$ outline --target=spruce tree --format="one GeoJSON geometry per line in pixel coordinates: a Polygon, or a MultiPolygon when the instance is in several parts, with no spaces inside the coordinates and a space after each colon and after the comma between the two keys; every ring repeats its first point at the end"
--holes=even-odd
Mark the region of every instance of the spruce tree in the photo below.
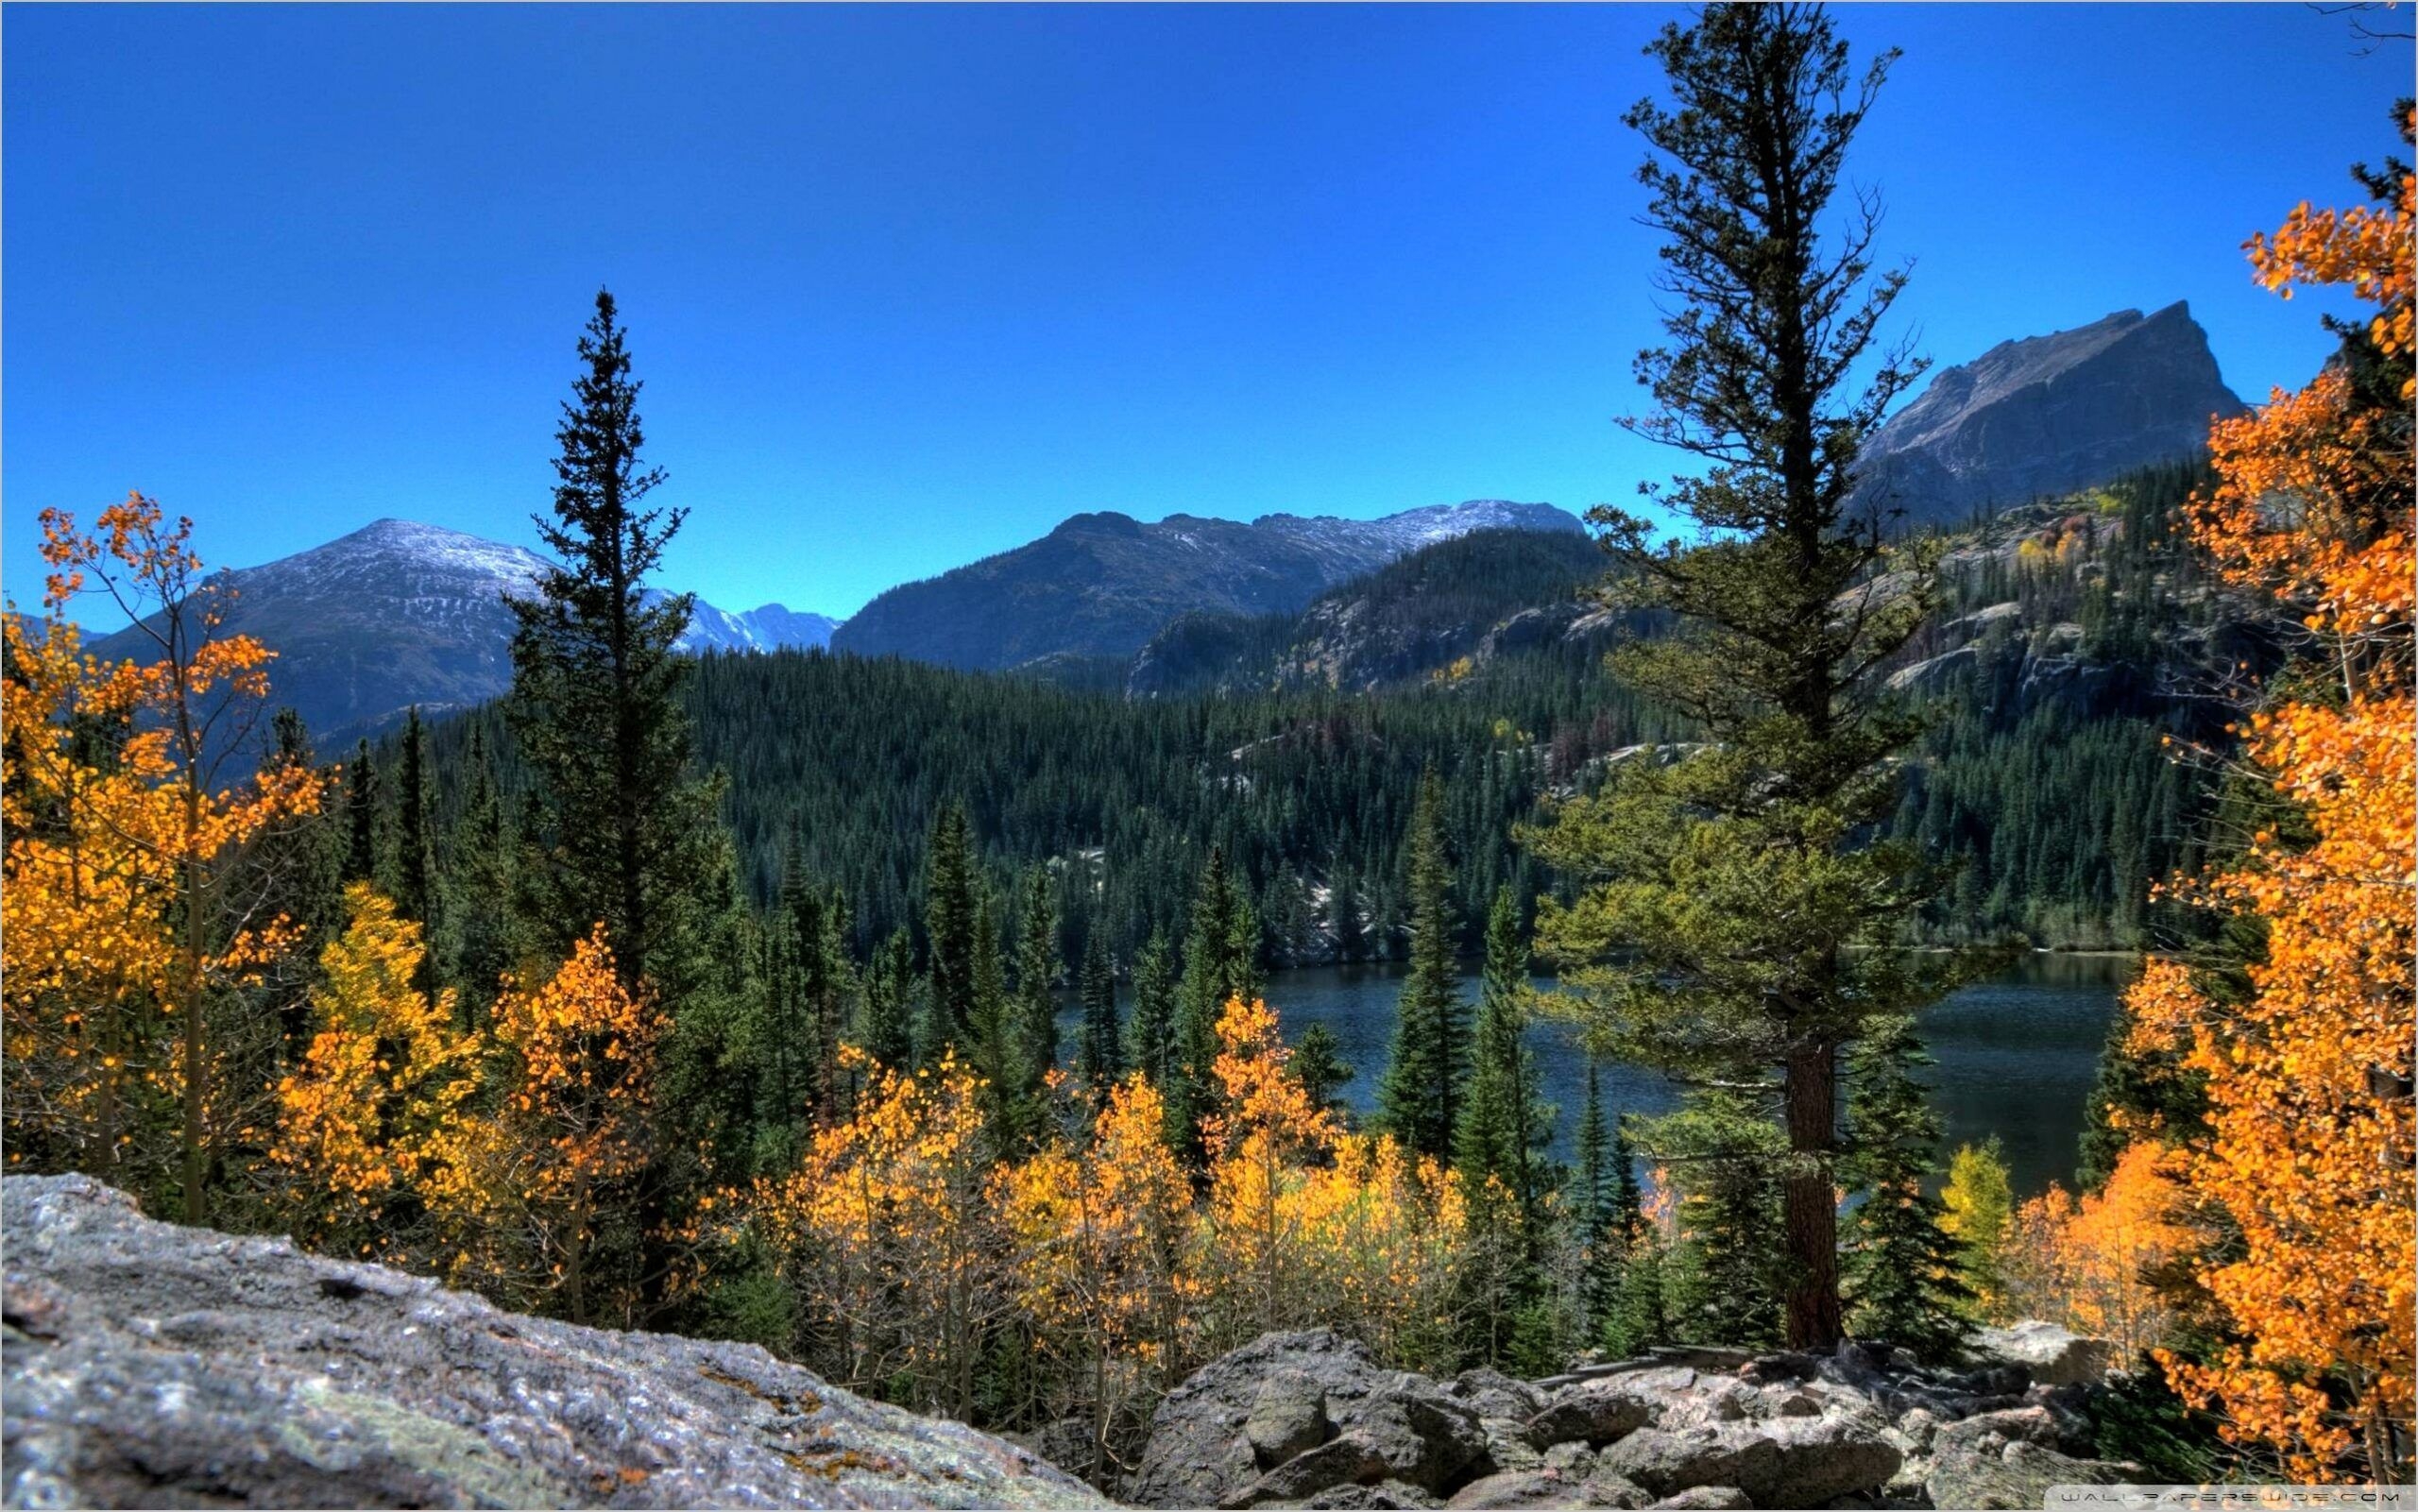
{"type": "Polygon", "coordinates": [[[904,1069],[913,1059],[911,1011],[913,980],[911,938],[903,926],[894,931],[868,965],[856,1034],[859,1046],[885,1068],[904,1069]]]}
{"type": "MultiPolygon", "coordinates": [[[[294,947],[265,965],[261,982],[247,994],[268,1010],[280,1028],[282,1057],[294,1061],[307,1049],[312,1016],[307,989],[318,971],[318,955],[346,921],[342,875],[347,837],[330,807],[264,829],[230,884],[253,916],[268,918],[283,915],[299,933],[294,947]]],[[[294,708],[281,708],[273,718],[266,768],[314,772],[323,798],[332,796],[333,773],[320,771],[306,725],[294,708]]]]}
{"type": "Polygon", "coordinates": [[[1779,1282],[1788,1260],[1780,1229],[1780,1177],[1785,1143],[1751,1097],[1732,1088],[1691,1088],[1681,1112],[1651,1121],[1655,1153],[1676,1175],[1680,1239],[1665,1260],[1672,1329],[1687,1340],[1749,1347],[1778,1343],[1783,1320],[1779,1282]]]}
{"type": "Polygon", "coordinates": [[[535,518],[539,538],[557,560],[539,574],[536,594],[508,601],[516,618],[508,716],[545,812],[550,864],[537,880],[547,907],[531,924],[557,957],[602,921],[625,986],[650,981],[677,1023],[683,997],[718,964],[703,955],[707,929],[699,915],[714,890],[721,847],[712,790],[690,772],[690,724],[681,693],[691,663],[674,651],[692,609],[687,595],[648,600],[646,584],[686,513],[641,506],[665,475],[645,463],[636,382],[612,297],[602,290],[577,348],[580,369],[557,432],[556,484],[552,513],[535,518]]]}
{"type": "Polygon", "coordinates": [[[937,814],[927,858],[925,923],[929,962],[931,1049],[960,1039],[966,1030],[974,1006],[975,906],[974,860],[967,819],[962,805],[949,805],[937,814]]]}
{"type": "Polygon", "coordinates": [[[1649,46],[1668,75],[1671,103],[1641,102],[1626,117],[1655,151],[1641,170],[1650,222],[1667,233],[1660,286],[1670,297],[1669,344],[1637,359],[1658,410],[1630,428],[1704,464],[1656,493],[1662,510],[1697,527],[1693,545],[1664,545],[1664,524],[1602,505],[1591,515],[1616,567],[1604,594],[1616,606],[1670,612],[1679,633],[1626,645],[1616,656],[1622,679],[1691,716],[1701,742],[1675,760],[1624,762],[1600,794],[1565,803],[1536,841],[1541,857],[1581,883],[1575,902],[1541,908],[1539,945],[1560,965],[1566,1004],[1626,1058],[1694,1082],[1764,1089],[1728,1113],[1780,1127],[1785,1337],[1793,1348],[1822,1348],[1842,1334],[1835,1190],[1840,1057],[1872,1021],[1904,1014],[1949,991],[1972,963],[1896,949],[1898,931],[1944,883],[1910,842],[1870,838],[1897,805],[1899,752],[1918,727],[1885,697],[1874,674],[1926,620],[1937,596],[1934,547],[1893,536],[1882,505],[1855,494],[1859,445],[1922,366],[1875,340],[1905,277],[1872,265],[1880,203],[1868,191],[1838,204],[1847,151],[1885,77],[1888,55],[1858,76],[1820,8],[1713,4],[1649,46]]]}
{"type": "Polygon", "coordinates": [[[1166,1088],[1174,1042],[1177,986],[1170,948],[1164,931],[1154,931],[1134,963],[1134,1007],[1128,1027],[1128,1061],[1132,1068],[1142,1073],[1156,1088],[1166,1088]]]}
{"type": "Polygon", "coordinates": [[[1467,1067],[1463,1004],[1456,958],[1455,928],[1449,895],[1453,873],[1444,841],[1441,786],[1432,770],[1422,778],[1409,837],[1408,886],[1411,901],[1410,968],[1399,998],[1391,1056],[1377,1096],[1381,1124],[1413,1152],[1441,1159],[1449,1158],[1467,1067]]]}
{"type": "Polygon", "coordinates": [[[1004,967],[997,905],[988,888],[979,888],[974,902],[969,951],[971,977],[963,1051],[966,1062],[983,1082],[981,1100],[995,1158],[1007,1158],[1025,1146],[1027,1103],[1020,1094],[1025,1079],[1018,1010],[1009,992],[1004,967]]]}
{"type": "Polygon", "coordinates": [[[1925,1188],[1937,1164],[1941,1125],[1916,1072],[1933,1061],[1922,1050],[1910,1018],[1875,1023],[1850,1054],[1851,1089],[1847,1113],[1848,1152],[1841,1169],[1864,1198],[1849,1216],[1845,1268],[1848,1325],[1859,1337],[1884,1339],[1931,1363],[1952,1357],[1969,1330],[1974,1293],[1964,1279],[1961,1249],[1941,1225],[1942,1203],[1925,1188]]]}
{"type": "Polygon", "coordinates": [[[343,883],[365,881],[381,886],[386,870],[383,862],[385,824],[379,779],[366,738],[360,740],[348,775],[346,808],[347,841],[341,876],[343,883]]]}
{"type": "Polygon", "coordinates": [[[436,932],[436,902],[439,889],[432,824],[432,801],[427,766],[427,734],[417,705],[409,708],[401,741],[395,819],[394,900],[399,916],[422,925],[425,938],[434,938],[436,932]]]}
{"type": "Polygon", "coordinates": [[[1088,935],[1080,974],[1081,1029],[1078,1062],[1082,1079],[1098,1094],[1102,1094],[1124,1074],[1122,1034],[1117,1013],[1115,978],[1103,930],[1096,923],[1088,935]]]}
{"type": "Polygon", "coordinates": [[[483,727],[475,722],[470,725],[464,759],[468,778],[463,811],[454,833],[453,864],[446,871],[453,900],[450,911],[458,922],[457,972],[465,1011],[476,1021],[497,995],[502,975],[517,966],[519,953],[515,901],[515,870],[519,849],[514,828],[508,821],[483,727]]]}
{"type": "Polygon", "coordinates": [[[1473,1035],[1470,1079],[1458,1111],[1453,1151],[1455,1168],[1475,1188],[1492,1178],[1512,1199],[1511,1218],[1531,1241],[1542,1232],[1546,1193],[1556,1184],[1545,1168],[1557,1111],[1541,1099],[1535,1058],[1524,1041],[1527,1024],[1528,956],[1516,905],[1507,888],[1496,892],[1489,915],[1479,1004],[1473,1035]]]}
{"type": "Polygon", "coordinates": [[[1164,1088],[1168,1144],[1185,1160],[1197,1163],[1202,1158],[1201,1125],[1216,1110],[1219,1094],[1213,1070],[1217,1050],[1216,1025],[1229,999],[1252,987],[1256,967],[1237,957],[1246,911],[1230,875],[1222,847],[1211,847],[1193,909],[1164,1088]]]}
{"type": "Polygon", "coordinates": [[[1341,1059],[1339,1040],[1324,1023],[1313,1023],[1303,1029],[1294,1046],[1288,1069],[1303,1089],[1313,1108],[1345,1118],[1350,1113],[1340,1095],[1356,1074],[1355,1068],[1341,1059]]]}
{"type": "Polygon", "coordinates": [[[1018,1082],[1014,1092],[1028,1108],[1027,1126],[1037,1129],[1047,1075],[1058,1065],[1056,981],[1060,973],[1057,913],[1047,868],[1034,867],[1027,877],[1017,934],[1015,1005],[1018,1082]]]}

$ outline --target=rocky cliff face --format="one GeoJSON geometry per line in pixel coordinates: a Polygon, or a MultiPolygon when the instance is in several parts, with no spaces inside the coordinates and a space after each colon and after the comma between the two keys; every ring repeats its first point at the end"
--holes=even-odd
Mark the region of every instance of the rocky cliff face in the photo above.
{"type": "Polygon", "coordinates": [[[2180,301],[2145,316],[2137,311],[2122,311],[2078,329],[2002,343],[1972,362],[1937,372],[1921,395],[1879,428],[1866,444],[1859,501],[1901,510],[1908,523],[1959,525],[1984,511],[2106,483],[2128,470],[2204,450],[2210,419],[2241,414],[2245,407],[2222,380],[2205,332],[2180,301]]]}
{"type": "Polygon", "coordinates": [[[974,1430],[863,1401],[753,1347],[582,1328],[523,1317],[389,1269],[305,1256],[285,1240],[240,1238],[143,1219],[130,1199],[86,1178],[10,1177],[0,1182],[0,1243],[5,1243],[5,1449],[0,1451],[0,1501],[9,1506],[1026,1507],[1104,1505],[1096,1493],[1024,1451],[974,1430]]]}

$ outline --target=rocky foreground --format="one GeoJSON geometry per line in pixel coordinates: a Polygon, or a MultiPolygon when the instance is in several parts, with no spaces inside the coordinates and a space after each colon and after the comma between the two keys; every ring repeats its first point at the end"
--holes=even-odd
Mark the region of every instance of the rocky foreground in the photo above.
{"type": "Polygon", "coordinates": [[[1744,1508],[1887,1507],[2037,1508],[2052,1484],[2116,1484],[2140,1476],[2136,1467],[2090,1459],[2091,1425],[2085,1412],[2107,1362],[2104,1345],[2036,1324],[1984,1334],[1977,1365],[1959,1371],[1924,1371],[1892,1360],[1886,1349],[1849,1342],[1829,1356],[1679,1349],[1533,1384],[1477,1369],[1445,1382],[1382,1368],[1364,1347],[1325,1330],[1269,1335],[1206,1367],[1163,1402],[1127,1498],[1161,1507],[1744,1508]]]}
{"type": "Polygon", "coordinates": [[[0,1502],[10,1507],[109,1506],[865,1507],[1035,1507],[1105,1505],[1098,1493],[1023,1450],[969,1428],[861,1400],[753,1347],[577,1327],[505,1313],[478,1299],[384,1268],[306,1256],[286,1240],[234,1237],[145,1220],[129,1198],[84,1177],[10,1177],[0,1182],[0,1356],[5,1356],[5,1449],[0,1451],[0,1502]]]}
{"type": "MultiPolygon", "coordinates": [[[[1022,1447],[958,1424],[867,1402],[752,1347],[586,1328],[528,1317],[383,1267],[307,1256],[286,1240],[236,1237],[144,1219],[130,1199],[85,1177],[11,1177],[0,1183],[0,1356],[6,1359],[0,1502],[8,1506],[1000,1507],[1107,1505],[1099,1494],[1022,1447]]],[[[1159,1507],[2038,1507],[2047,1486],[2137,1479],[2135,1468],[2090,1459],[2089,1404],[2106,1348],[2039,1324],[1985,1334],[1975,1365],[1954,1372],[1914,1369],[1877,1346],[1848,1343],[1830,1356],[1677,1349],[1533,1384],[1477,1369],[1446,1381],[1382,1368],[1365,1346],[1326,1330],[1269,1335],[1203,1368],[1160,1403],[1141,1460],[1116,1489],[1127,1501],[1159,1507]]]]}

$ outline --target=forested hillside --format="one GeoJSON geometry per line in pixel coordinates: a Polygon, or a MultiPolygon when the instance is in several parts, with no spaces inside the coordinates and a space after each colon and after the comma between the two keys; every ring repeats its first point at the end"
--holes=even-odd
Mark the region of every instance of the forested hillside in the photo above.
{"type": "MultiPolygon", "coordinates": [[[[1528,900],[1548,881],[1510,841],[1542,796],[1591,788],[1613,754],[1688,738],[1687,722],[1617,684],[1601,664],[1613,626],[1576,592],[1600,574],[1600,553],[1575,537],[1502,531],[1437,545],[1329,594],[1300,615],[1179,620],[1139,661],[1187,659],[1195,693],[1137,698],[896,660],[796,652],[703,658],[688,693],[700,760],[728,777],[724,802],[747,890],[769,902],[793,866],[848,896],[860,953],[901,926],[920,930],[926,842],[943,805],[963,802],[984,861],[1001,885],[1034,863],[1066,873],[1061,947],[1075,960],[1098,920],[1110,954],[1127,961],[1156,928],[1181,938],[1201,859],[1218,845],[1251,887],[1270,963],[1398,956],[1405,943],[1403,837],[1421,772],[1442,778],[1464,953],[1498,882],[1528,900]],[[1388,634],[1438,648],[1437,664],[1367,693],[1337,689],[1300,671],[1313,647],[1338,658],[1388,634]]],[[[1904,654],[1895,681],[1929,722],[1891,829],[1960,867],[1950,893],[1911,926],[1928,938],[2021,934],[2041,945],[2133,947],[2172,940],[2188,921],[2148,902],[2148,882],[2197,859],[2209,775],[2169,758],[2167,737],[2205,737],[2223,722],[2211,693],[2220,671],[2262,654],[2178,549],[2172,527],[2200,472],[2182,466],[2134,475],[2104,490],[2008,513],[1980,537],[1959,537],[1950,562],[1950,602],[1904,654]]],[[[514,790],[510,735],[492,712],[434,725],[431,738],[439,828],[472,785],[460,766],[474,728],[514,790]]],[[[399,743],[379,754],[391,782],[399,743]]]]}

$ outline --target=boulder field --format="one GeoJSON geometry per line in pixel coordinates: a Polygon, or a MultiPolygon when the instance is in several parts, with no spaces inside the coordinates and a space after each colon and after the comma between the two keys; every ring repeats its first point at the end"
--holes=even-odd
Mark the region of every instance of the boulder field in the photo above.
{"type": "Polygon", "coordinates": [[[2107,1360],[2104,1345],[2043,1324],[1984,1332],[1967,1368],[1929,1371],[1894,1358],[1885,1347],[1849,1341],[1829,1355],[1676,1348],[1535,1383],[1473,1369],[1446,1381],[1384,1368],[1360,1343],[1322,1330],[1268,1335],[1203,1368],[1163,1401],[1125,1498],[1157,1507],[1620,1508],[2037,1507],[2052,1484],[2114,1484],[2138,1475],[2134,1467],[2092,1459],[2086,1404],[2107,1360]]]}

